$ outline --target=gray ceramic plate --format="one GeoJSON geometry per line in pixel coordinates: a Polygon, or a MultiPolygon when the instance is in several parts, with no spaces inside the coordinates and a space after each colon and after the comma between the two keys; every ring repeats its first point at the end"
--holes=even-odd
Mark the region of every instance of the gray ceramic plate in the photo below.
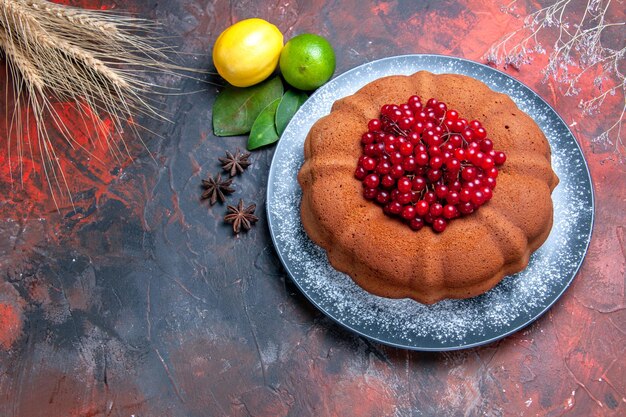
{"type": "Polygon", "coordinates": [[[515,79],[490,67],[458,58],[432,55],[409,55],[387,58],[362,65],[339,76],[318,90],[300,109],[285,131],[276,149],[269,175],[267,208],[270,231],[277,251],[289,275],[309,300],[328,316],[349,329],[370,339],[393,346],[417,350],[454,350],[486,344],[517,331],[540,317],[562,294],[574,278],[586,253],[593,225],[594,207],[592,185],[588,169],[580,148],[565,123],[551,107],[533,91],[515,79]],[[554,209],[554,226],[545,244],[533,254],[529,265],[524,271],[506,278],[492,290],[480,296],[465,300],[447,300],[428,306],[406,299],[394,300],[377,297],[362,290],[347,275],[337,272],[331,267],[323,250],[312,243],[302,228],[299,211],[301,191],[297,182],[297,173],[303,162],[303,144],[310,127],[321,117],[328,114],[334,101],[353,93],[369,82],[381,77],[394,74],[410,74],[419,70],[427,70],[434,73],[452,73],[468,75],[511,97],[519,107],[533,118],[546,134],[553,150],[553,167],[561,182],[553,193],[554,209]]]}

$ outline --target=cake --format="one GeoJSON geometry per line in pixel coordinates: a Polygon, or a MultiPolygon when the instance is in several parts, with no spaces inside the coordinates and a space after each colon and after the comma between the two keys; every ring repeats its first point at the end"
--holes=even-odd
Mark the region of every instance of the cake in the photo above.
{"type": "MultiPolygon", "coordinates": [[[[304,146],[304,163],[297,178],[302,189],[301,218],[304,229],[312,241],[324,249],[332,266],[350,276],[354,282],[370,293],[387,298],[410,298],[427,305],[448,298],[458,299],[473,297],[490,290],[506,276],[520,271],[527,266],[531,254],[540,247],[549,235],[553,220],[552,191],[559,182],[551,167],[551,150],[541,128],[506,95],[495,92],[483,83],[467,76],[451,74],[435,75],[424,70],[409,76],[388,76],[371,82],[352,95],[334,102],[331,113],[316,122],[307,135],[304,146]],[[382,185],[373,178],[370,184],[359,169],[364,163],[365,133],[371,132],[383,142],[386,134],[378,132],[381,119],[387,127],[391,122],[380,113],[391,110],[393,104],[406,103],[410,98],[421,101],[422,109],[438,106],[448,112],[439,119],[442,125],[454,108],[463,119],[457,125],[467,127],[470,119],[474,129],[484,128],[477,146],[463,140],[466,152],[468,146],[485,150],[476,169],[483,180],[470,180],[482,187],[491,174],[489,197],[480,197],[467,213],[449,208],[445,218],[433,199],[424,218],[428,224],[413,212],[425,194],[412,191],[413,199],[404,206],[409,215],[390,213],[390,201],[382,185]],[[494,164],[499,172],[487,173],[494,164]],[[490,163],[481,162],[491,154],[490,163]]],[[[427,192],[439,195],[436,186],[445,184],[441,172],[426,187],[427,192]]],[[[400,180],[395,177],[395,184],[387,191],[399,199],[400,180]]],[[[421,131],[421,146],[431,152],[425,133],[421,131]]],[[[419,172],[426,178],[435,169],[428,165],[419,172]]],[[[460,170],[466,172],[474,159],[467,158],[460,170]]],[[[414,180],[419,175],[405,172],[403,178],[414,180]]],[[[454,173],[447,174],[446,165],[440,169],[451,182],[454,173]]],[[[446,163],[454,158],[447,152],[446,163]]],[[[440,206],[449,205],[443,197],[440,206]]],[[[450,139],[451,133],[440,136],[450,139]]],[[[429,164],[435,164],[432,154],[429,164]]],[[[405,136],[410,129],[400,132],[405,136]]],[[[414,152],[417,159],[417,143],[414,152]]]]}

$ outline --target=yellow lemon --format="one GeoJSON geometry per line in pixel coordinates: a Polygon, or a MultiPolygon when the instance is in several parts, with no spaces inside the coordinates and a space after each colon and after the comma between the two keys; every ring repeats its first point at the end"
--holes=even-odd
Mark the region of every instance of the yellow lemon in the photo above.
{"type": "Polygon", "coordinates": [[[221,33],[214,44],[213,53],[213,62],[219,74],[232,85],[240,87],[245,87],[260,83],[276,70],[283,45],[283,35],[277,27],[263,19],[251,18],[239,22],[229,27],[221,33]]]}

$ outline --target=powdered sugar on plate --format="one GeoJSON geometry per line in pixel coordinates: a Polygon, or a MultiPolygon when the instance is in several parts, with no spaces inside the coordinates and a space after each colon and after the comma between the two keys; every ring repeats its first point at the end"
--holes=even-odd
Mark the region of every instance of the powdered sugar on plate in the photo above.
{"type": "Polygon", "coordinates": [[[593,221],[593,194],[590,176],[581,151],[569,129],[552,108],[530,89],[514,79],[492,68],[462,59],[432,55],[410,55],[389,58],[369,63],[345,73],[318,90],[299,111],[286,129],[276,150],[269,176],[267,206],[271,234],[278,253],[290,276],[307,297],[327,315],[348,328],[373,340],[396,346],[419,350],[449,350],[481,345],[505,336],[531,323],[549,308],[569,285],[576,274],[588,247],[593,221]],[[466,300],[445,300],[429,307],[408,299],[396,300],[377,297],[362,290],[348,276],[333,269],[328,262],[325,251],[312,243],[304,231],[300,219],[301,190],[297,182],[297,174],[303,162],[303,144],[310,127],[321,117],[328,114],[334,101],[351,94],[367,83],[383,76],[397,74],[410,74],[424,69],[436,73],[455,73],[471,76],[510,96],[520,108],[535,120],[547,136],[553,150],[553,167],[561,182],[553,192],[554,212],[554,226],[545,244],[533,254],[529,265],[524,271],[506,278],[492,290],[480,296],[466,300]]]}

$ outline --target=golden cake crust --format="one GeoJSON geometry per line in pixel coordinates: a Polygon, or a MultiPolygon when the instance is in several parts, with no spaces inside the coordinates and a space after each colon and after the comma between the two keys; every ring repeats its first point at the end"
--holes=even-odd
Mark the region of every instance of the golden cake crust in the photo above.
{"type": "Polygon", "coordinates": [[[531,253],[541,246],[548,236],[552,225],[552,207],[551,192],[559,182],[551,167],[551,151],[545,136],[533,120],[519,109],[508,96],[493,91],[481,82],[463,75],[446,74],[436,75],[422,70],[410,76],[388,76],[369,83],[353,95],[335,102],[329,115],[321,119],[311,128],[304,145],[305,161],[297,177],[303,192],[301,211],[302,223],[309,237],[325,250],[332,267],[351,276],[356,283],[373,294],[393,298],[411,298],[424,303],[433,303],[446,298],[469,298],[485,292],[501,281],[504,276],[520,271],[526,267],[531,253]],[[383,104],[404,102],[413,94],[426,98],[434,97],[455,109],[467,120],[479,119],[494,143],[494,147],[507,153],[507,161],[501,168],[492,200],[473,214],[451,222],[443,233],[436,234],[427,226],[416,233],[400,221],[386,216],[380,207],[364,199],[361,182],[353,176],[361,151],[360,138],[370,120],[377,117],[383,104]]]}

